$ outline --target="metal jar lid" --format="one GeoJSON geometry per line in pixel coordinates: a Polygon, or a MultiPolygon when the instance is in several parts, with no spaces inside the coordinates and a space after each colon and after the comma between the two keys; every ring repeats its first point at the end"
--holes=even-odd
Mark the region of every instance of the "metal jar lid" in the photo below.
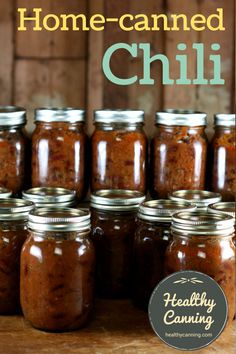
{"type": "Polygon", "coordinates": [[[137,210],[140,204],[145,200],[145,195],[142,193],[137,191],[127,190],[115,189],[113,190],[101,190],[94,192],[91,196],[91,207],[102,210],[121,211],[128,211],[137,210]]]}
{"type": "Polygon", "coordinates": [[[214,118],[214,122],[216,126],[220,126],[233,127],[231,126],[235,127],[236,125],[236,115],[234,114],[215,114],[214,118]]]}
{"type": "Polygon", "coordinates": [[[140,110],[112,110],[106,109],[104,110],[98,110],[94,111],[94,122],[97,123],[108,123],[106,124],[113,123],[124,123],[128,124],[143,123],[144,121],[144,111],[140,110]]]}
{"type": "Polygon", "coordinates": [[[190,202],[196,204],[197,208],[207,208],[208,205],[214,203],[221,201],[222,198],[220,194],[208,191],[198,190],[180,190],[172,192],[168,197],[172,200],[178,201],[182,200],[190,202]]]}
{"type": "Polygon", "coordinates": [[[4,198],[8,198],[12,196],[12,191],[8,190],[7,188],[1,187],[0,188],[0,199],[4,198]]]}
{"type": "Polygon", "coordinates": [[[175,213],[179,211],[192,211],[196,210],[196,205],[189,202],[182,201],[160,200],[162,199],[158,200],[152,200],[144,202],[140,205],[139,210],[138,217],[141,219],[149,221],[166,222],[171,222],[172,216],[175,213]]]}
{"type": "Polygon", "coordinates": [[[85,111],[77,108],[65,107],[67,108],[40,108],[35,110],[35,121],[44,122],[66,122],[71,123],[84,122],[85,120],[85,111]]]}
{"type": "Polygon", "coordinates": [[[34,202],[37,207],[49,207],[47,208],[54,207],[67,207],[75,205],[76,199],[76,192],[74,191],[62,188],[44,187],[36,187],[22,192],[22,195],[25,200],[29,200],[33,202],[34,202]]]}
{"type": "Polygon", "coordinates": [[[234,231],[234,221],[233,217],[225,214],[219,213],[210,213],[202,211],[197,211],[193,212],[180,212],[173,215],[172,220],[172,231],[177,233],[183,236],[192,236],[196,235],[207,236],[212,236],[216,235],[221,236],[227,236],[231,235],[234,231]]]}
{"type": "Polygon", "coordinates": [[[170,126],[188,126],[192,127],[197,126],[206,126],[207,123],[206,118],[207,117],[206,113],[189,110],[168,109],[161,112],[156,112],[156,123],[159,124],[170,126]]]}
{"type": "Polygon", "coordinates": [[[36,231],[53,231],[57,232],[76,231],[84,231],[90,229],[90,213],[83,210],[78,209],[66,208],[57,209],[53,208],[39,208],[32,211],[29,215],[29,219],[28,226],[31,230],[36,231]]]}
{"type": "Polygon", "coordinates": [[[28,217],[29,212],[33,210],[35,207],[34,203],[25,200],[19,199],[10,198],[6,198],[4,199],[0,199],[0,219],[1,221],[6,220],[10,221],[17,220],[23,220],[28,217]]]}
{"type": "Polygon", "coordinates": [[[218,203],[210,204],[208,207],[208,211],[214,213],[224,213],[224,214],[232,216],[235,220],[236,218],[236,202],[220,202],[218,203]]]}
{"type": "Polygon", "coordinates": [[[24,108],[15,106],[0,106],[0,126],[12,126],[25,125],[26,123],[26,111],[24,108]]]}

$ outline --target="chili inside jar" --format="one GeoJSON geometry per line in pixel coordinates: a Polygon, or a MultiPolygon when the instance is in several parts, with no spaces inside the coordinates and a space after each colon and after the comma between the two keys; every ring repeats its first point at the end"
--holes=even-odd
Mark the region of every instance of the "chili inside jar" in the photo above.
{"type": "Polygon", "coordinates": [[[228,319],[233,320],[235,312],[235,248],[232,239],[234,231],[234,220],[231,216],[220,213],[216,214],[201,211],[191,212],[181,212],[173,215],[172,230],[172,234],[173,238],[167,249],[165,257],[165,274],[168,275],[178,271],[191,270],[199,271],[211,277],[220,285],[224,292],[228,303],[228,319]]]}
{"type": "Polygon", "coordinates": [[[169,197],[172,200],[179,201],[183,200],[192,203],[196,204],[198,210],[207,211],[207,208],[209,204],[220,202],[222,198],[220,194],[208,191],[198,190],[178,190],[180,191],[175,191],[170,194],[169,197]]]}
{"type": "Polygon", "coordinates": [[[90,213],[76,209],[68,208],[61,209],[39,208],[29,214],[29,236],[23,247],[21,255],[21,286],[20,290],[22,310],[25,317],[33,326],[41,330],[54,331],[66,331],[73,330],[85,325],[90,318],[93,305],[93,290],[94,276],[95,254],[93,245],[90,239],[90,213]]]}
{"type": "Polygon", "coordinates": [[[20,255],[22,246],[28,235],[27,227],[28,215],[30,211],[34,208],[34,204],[32,202],[11,198],[6,198],[4,199],[0,199],[0,315],[6,315],[15,314],[20,311],[20,296],[19,292],[20,284],[20,255]]]}
{"type": "Polygon", "coordinates": [[[164,277],[164,257],[166,249],[171,239],[171,216],[178,211],[185,211],[183,210],[193,211],[196,209],[196,205],[183,201],[159,200],[153,200],[141,203],[139,210],[137,228],[135,233],[133,259],[133,272],[132,276],[133,290],[133,300],[135,305],[143,309],[147,310],[150,297],[154,289],[157,285],[164,277]]]}
{"type": "Polygon", "coordinates": [[[207,137],[205,133],[206,119],[206,114],[198,112],[181,110],[168,110],[156,113],[156,123],[157,131],[152,141],[151,148],[151,177],[152,183],[151,190],[153,198],[167,198],[172,191],[185,189],[192,190],[203,190],[205,185],[205,179],[207,152],[207,137]]]}
{"type": "Polygon", "coordinates": [[[108,298],[112,298],[127,297],[131,291],[131,274],[132,260],[134,233],[135,235],[137,214],[140,203],[144,201],[145,197],[141,192],[126,190],[100,190],[91,195],[92,238],[96,249],[96,291],[98,296],[108,298]]]}
{"type": "Polygon", "coordinates": [[[32,187],[60,187],[76,191],[79,200],[86,194],[87,182],[88,178],[85,174],[85,160],[88,141],[84,129],[85,122],[84,111],[76,108],[56,108],[48,109],[46,108],[36,109],[35,119],[36,127],[32,137],[32,187]]]}
{"type": "Polygon", "coordinates": [[[26,166],[28,158],[29,142],[24,130],[26,123],[26,112],[24,108],[13,106],[0,106],[0,168],[1,172],[0,177],[0,186],[11,190],[15,196],[19,195],[24,188],[26,183],[26,166]]]}
{"type": "Polygon", "coordinates": [[[236,193],[236,118],[235,114],[215,114],[215,133],[211,145],[211,150],[213,161],[212,188],[213,191],[221,193],[223,201],[235,201],[236,193]]]}
{"type": "Polygon", "coordinates": [[[42,207],[53,208],[57,208],[72,207],[76,205],[76,193],[77,192],[62,188],[48,187],[40,187],[36,188],[32,188],[28,190],[23,192],[22,195],[24,199],[32,201],[36,206],[38,208],[42,207]]]}
{"type": "Polygon", "coordinates": [[[94,118],[95,130],[91,138],[92,160],[91,187],[92,191],[104,189],[123,189],[140,191],[145,194],[146,188],[146,180],[147,158],[148,151],[147,142],[147,138],[143,130],[144,120],[144,112],[139,110],[97,110],[94,114],[94,118]]]}

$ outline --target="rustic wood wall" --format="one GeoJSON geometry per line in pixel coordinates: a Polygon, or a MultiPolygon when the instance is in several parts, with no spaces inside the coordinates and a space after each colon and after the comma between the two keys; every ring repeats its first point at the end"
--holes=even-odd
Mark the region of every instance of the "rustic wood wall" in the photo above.
{"type": "MultiPolygon", "coordinates": [[[[0,104],[13,104],[25,106],[29,111],[30,123],[28,128],[32,131],[32,108],[42,106],[77,106],[86,108],[88,112],[88,130],[92,132],[92,110],[99,108],[141,108],[145,110],[147,118],[147,130],[150,135],[153,130],[153,119],[155,111],[164,108],[191,108],[206,111],[211,121],[214,112],[231,112],[234,108],[235,95],[234,84],[235,79],[234,56],[234,21],[235,17],[234,6],[234,0],[211,0],[148,0],[144,1],[130,0],[123,1],[111,0],[0,0],[0,104]],[[222,51],[223,76],[226,80],[226,86],[161,86],[160,81],[160,65],[155,62],[152,66],[152,76],[158,80],[154,86],[144,86],[134,85],[126,87],[111,84],[105,77],[101,69],[101,60],[106,48],[116,42],[150,42],[153,53],[166,53],[170,59],[171,75],[175,78],[178,74],[178,67],[175,63],[176,44],[181,41],[188,45],[188,52],[191,57],[188,63],[189,76],[193,76],[195,72],[196,60],[190,47],[191,42],[204,42],[207,49],[212,42],[221,43],[222,51]],[[215,11],[216,7],[223,7],[227,30],[223,32],[179,32],[124,32],[111,25],[107,26],[105,32],[49,32],[17,31],[16,7],[42,7],[45,13],[85,13],[89,14],[102,13],[108,16],[117,16],[127,12],[134,13],[185,13],[190,16],[198,12],[209,14],[215,11]]],[[[122,75],[142,73],[142,57],[131,59],[125,53],[115,58],[112,64],[116,69],[116,73],[122,75]]],[[[212,65],[206,60],[205,65],[206,77],[211,75],[212,65]]],[[[210,51],[206,50],[206,58],[210,51]]]]}

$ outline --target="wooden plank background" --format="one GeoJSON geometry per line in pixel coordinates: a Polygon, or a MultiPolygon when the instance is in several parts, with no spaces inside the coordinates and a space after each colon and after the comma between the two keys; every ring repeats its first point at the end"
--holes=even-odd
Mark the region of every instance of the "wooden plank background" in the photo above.
{"type": "MultiPolygon", "coordinates": [[[[152,136],[155,111],[165,108],[190,108],[207,111],[210,123],[215,112],[234,112],[235,92],[234,84],[235,80],[234,48],[235,40],[234,23],[235,19],[234,0],[221,1],[195,0],[148,0],[144,2],[133,0],[119,1],[113,0],[45,0],[0,0],[0,105],[14,104],[25,106],[28,111],[29,123],[28,128],[31,132],[33,128],[33,108],[41,106],[76,106],[85,108],[87,112],[87,121],[89,134],[93,129],[92,119],[93,109],[104,108],[129,108],[144,109],[146,114],[146,131],[152,136]],[[210,44],[214,42],[220,43],[222,56],[222,72],[227,84],[223,86],[165,86],[161,85],[161,65],[153,62],[151,69],[152,77],[156,79],[156,84],[152,86],[142,86],[138,85],[124,86],[114,85],[107,80],[102,72],[101,65],[103,54],[108,47],[115,42],[141,43],[146,42],[151,44],[152,54],[163,53],[167,55],[170,61],[171,77],[177,78],[179,70],[175,58],[177,43],[182,42],[187,44],[187,52],[191,57],[188,63],[188,71],[190,78],[195,76],[196,59],[190,44],[194,42],[204,42],[206,47],[206,59],[210,52],[210,44]],[[45,13],[84,13],[89,15],[100,13],[111,17],[126,13],[185,13],[190,16],[198,12],[207,15],[215,11],[217,7],[223,7],[225,23],[227,30],[223,32],[212,32],[207,30],[203,32],[147,32],[124,32],[112,24],[108,25],[103,32],[75,32],[71,31],[65,32],[58,31],[54,32],[35,32],[31,31],[17,32],[17,7],[25,7],[29,9],[28,15],[32,14],[33,7],[42,7],[45,13]]],[[[111,61],[116,73],[122,76],[138,74],[142,75],[142,57],[130,59],[127,53],[122,53],[111,61]]],[[[212,73],[212,65],[207,59],[205,65],[206,76],[210,77],[212,73]]]]}

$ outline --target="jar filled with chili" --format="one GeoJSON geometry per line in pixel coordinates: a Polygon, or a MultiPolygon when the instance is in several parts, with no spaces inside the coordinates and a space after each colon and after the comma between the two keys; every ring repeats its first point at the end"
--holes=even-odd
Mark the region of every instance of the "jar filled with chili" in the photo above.
{"type": "Polygon", "coordinates": [[[91,315],[93,300],[93,291],[95,256],[93,245],[89,237],[90,233],[90,213],[76,209],[68,208],[60,209],[40,208],[30,213],[28,226],[30,235],[24,244],[21,255],[21,285],[20,290],[21,302],[23,313],[26,319],[35,327],[42,330],[53,331],[66,331],[76,329],[86,324],[91,315]]]}
{"type": "Polygon", "coordinates": [[[32,137],[32,187],[58,187],[75,190],[80,200],[86,193],[85,160],[87,137],[84,130],[84,111],[79,109],[71,108],[53,108],[51,109],[44,108],[37,109],[35,119],[37,125],[32,137]]]}
{"type": "Polygon", "coordinates": [[[132,261],[133,243],[136,226],[136,219],[139,205],[145,198],[143,194],[137,191],[123,190],[101,190],[94,193],[91,197],[92,238],[96,249],[96,291],[99,296],[109,298],[127,297],[131,291],[131,271],[132,261]]]}
{"type": "Polygon", "coordinates": [[[236,194],[236,118],[235,114],[215,114],[215,133],[211,145],[211,152],[213,160],[212,188],[212,190],[221,193],[223,201],[234,201],[236,194]]]}
{"type": "Polygon", "coordinates": [[[207,211],[207,208],[209,204],[220,202],[222,198],[220,194],[208,191],[198,190],[178,190],[180,191],[175,191],[170,194],[169,196],[170,200],[181,201],[187,201],[196,205],[198,210],[207,211]]]}
{"type": "Polygon", "coordinates": [[[147,157],[148,150],[147,145],[147,139],[143,129],[144,119],[144,112],[139,110],[97,110],[94,114],[94,118],[95,130],[91,138],[92,160],[92,172],[91,187],[92,191],[104,189],[126,189],[139,191],[145,194],[146,188],[146,179],[147,157]]]}
{"type": "Polygon", "coordinates": [[[167,249],[165,257],[165,274],[168,275],[178,271],[189,270],[193,270],[201,272],[211,277],[220,285],[224,292],[228,303],[228,318],[232,321],[235,313],[235,248],[232,239],[234,231],[234,221],[232,217],[221,213],[216,214],[198,211],[192,213],[186,212],[181,212],[173,215],[172,230],[172,234],[173,238],[167,249]]]}
{"type": "Polygon", "coordinates": [[[149,300],[154,289],[157,285],[164,277],[164,257],[166,249],[169,244],[171,237],[170,226],[171,228],[171,216],[178,211],[185,211],[183,210],[193,211],[196,209],[196,205],[183,201],[159,200],[153,200],[142,203],[139,208],[137,228],[135,233],[133,259],[133,272],[132,276],[133,288],[133,300],[135,305],[146,310],[148,306],[149,300]]]}
{"type": "Polygon", "coordinates": [[[26,110],[20,107],[10,106],[0,106],[0,168],[1,172],[0,177],[0,186],[11,190],[15,196],[20,194],[20,192],[25,188],[26,173],[27,151],[29,147],[29,141],[25,133],[24,128],[26,124],[26,110]]]}
{"type": "Polygon", "coordinates": [[[22,195],[24,199],[29,200],[33,202],[37,208],[43,207],[50,208],[57,208],[72,207],[76,205],[76,193],[77,192],[62,188],[48,187],[39,187],[37,188],[33,188],[26,190],[28,191],[23,191],[22,195]]]}
{"type": "Polygon", "coordinates": [[[236,202],[218,202],[220,203],[215,203],[208,206],[208,210],[209,212],[218,213],[223,213],[232,216],[234,219],[235,232],[234,235],[233,240],[236,247],[236,202]]]}
{"type": "Polygon", "coordinates": [[[187,189],[191,190],[204,189],[205,183],[205,178],[207,151],[207,138],[205,133],[206,119],[206,114],[198,112],[181,110],[168,110],[156,113],[156,120],[157,132],[152,141],[151,148],[151,175],[152,184],[151,188],[152,196],[156,198],[167,198],[169,193],[176,190],[187,189]]]}
{"type": "Polygon", "coordinates": [[[20,254],[22,246],[28,235],[27,227],[28,213],[34,208],[34,204],[31,202],[13,198],[11,199],[5,198],[7,199],[0,199],[0,315],[19,313],[20,307],[20,298],[19,294],[20,282],[20,254]]]}

